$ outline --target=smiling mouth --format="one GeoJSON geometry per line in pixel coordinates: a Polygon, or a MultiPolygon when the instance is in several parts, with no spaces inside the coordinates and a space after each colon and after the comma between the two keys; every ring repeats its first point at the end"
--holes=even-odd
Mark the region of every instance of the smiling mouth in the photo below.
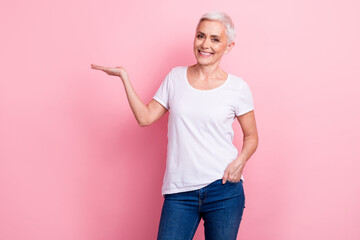
{"type": "Polygon", "coordinates": [[[200,50],[198,50],[198,54],[199,52],[200,56],[205,57],[209,57],[213,55],[214,55],[214,53],[204,52],[200,50]]]}

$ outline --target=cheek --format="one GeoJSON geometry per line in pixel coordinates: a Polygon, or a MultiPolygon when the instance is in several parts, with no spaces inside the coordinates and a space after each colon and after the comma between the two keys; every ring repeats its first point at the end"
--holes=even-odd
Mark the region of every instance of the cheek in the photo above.
{"type": "Polygon", "coordinates": [[[223,45],[217,45],[219,46],[215,46],[214,48],[216,51],[217,52],[225,52],[226,48],[226,44],[225,46],[223,45]]]}
{"type": "Polygon", "coordinates": [[[196,39],[195,39],[193,43],[194,46],[196,46],[200,45],[200,41],[196,39]]]}

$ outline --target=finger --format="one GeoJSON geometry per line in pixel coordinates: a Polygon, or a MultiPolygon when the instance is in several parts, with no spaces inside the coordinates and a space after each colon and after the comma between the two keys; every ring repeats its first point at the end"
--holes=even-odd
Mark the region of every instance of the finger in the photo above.
{"type": "Polygon", "coordinates": [[[95,66],[94,69],[103,70],[107,70],[108,68],[107,67],[99,66],[95,66]]]}
{"type": "Polygon", "coordinates": [[[106,70],[110,68],[102,66],[99,65],[93,64],[91,65],[93,69],[106,70]]]}
{"type": "Polygon", "coordinates": [[[225,173],[222,179],[222,184],[225,184],[228,178],[228,172],[225,172],[225,173]]]}
{"type": "Polygon", "coordinates": [[[91,67],[94,68],[98,68],[99,66],[100,65],[92,64],[91,63],[91,67]]]}

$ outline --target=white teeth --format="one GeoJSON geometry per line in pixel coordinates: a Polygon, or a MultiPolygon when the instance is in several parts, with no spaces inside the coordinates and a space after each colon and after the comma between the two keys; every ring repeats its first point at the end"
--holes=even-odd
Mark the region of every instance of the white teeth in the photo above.
{"type": "Polygon", "coordinates": [[[200,51],[201,54],[206,55],[212,55],[212,53],[208,53],[200,51]]]}

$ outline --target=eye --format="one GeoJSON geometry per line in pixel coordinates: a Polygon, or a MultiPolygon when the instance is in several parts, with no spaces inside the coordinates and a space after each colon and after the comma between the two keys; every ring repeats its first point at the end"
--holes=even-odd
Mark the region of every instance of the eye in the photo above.
{"type": "Polygon", "coordinates": [[[217,42],[220,42],[219,39],[215,38],[213,40],[217,42]]]}
{"type": "Polygon", "coordinates": [[[198,38],[203,37],[200,33],[199,35],[197,35],[198,38]]]}

